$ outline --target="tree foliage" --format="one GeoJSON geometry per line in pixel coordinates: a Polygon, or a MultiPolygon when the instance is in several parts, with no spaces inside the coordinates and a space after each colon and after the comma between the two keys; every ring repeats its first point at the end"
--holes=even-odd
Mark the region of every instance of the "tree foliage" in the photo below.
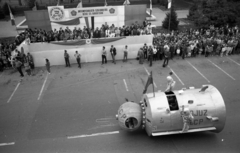
{"type": "Polygon", "coordinates": [[[25,0],[28,7],[32,9],[35,5],[36,0],[25,0]]]}
{"type": "Polygon", "coordinates": [[[209,27],[209,25],[222,26],[226,25],[227,24],[231,26],[233,26],[237,24],[239,24],[240,18],[240,2],[230,2],[226,0],[194,0],[194,1],[189,11],[188,19],[192,20],[199,27],[209,27]]]}
{"type": "Polygon", "coordinates": [[[170,21],[170,30],[176,30],[178,29],[179,21],[177,19],[177,15],[175,11],[174,7],[171,7],[171,14],[170,12],[166,13],[166,16],[162,23],[162,27],[166,29],[169,29],[169,19],[170,21]],[[171,19],[170,17],[171,15],[171,19]]]}
{"type": "Polygon", "coordinates": [[[11,11],[13,15],[15,14],[15,10],[10,5],[8,5],[8,3],[4,3],[4,5],[3,5],[3,13],[8,16],[10,15],[9,8],[10,7],[11,11]],[[9,7],[8,7],[9,6],[9,7]]]}

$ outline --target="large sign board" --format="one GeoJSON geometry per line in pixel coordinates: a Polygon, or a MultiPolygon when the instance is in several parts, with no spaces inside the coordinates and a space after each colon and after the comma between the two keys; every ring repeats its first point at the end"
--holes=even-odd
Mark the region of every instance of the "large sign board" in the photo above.
{"type": "Polygon", "coordinates": [[[83,17],[100,16],[114,16],[118,15],[118,11],[117,7],[111,6],[107,6],[109,7],[96,7],[82,8],[78,8],[68,9],[69,13],[69,18],[83,17]]]}
{"type": "Polygon", "coordinates": [[[50,21],[60,21],[64,19],[65,17],[65,15],[64,6],[54,6],[52,7],[48,7],[48,10],[50,21]]]}

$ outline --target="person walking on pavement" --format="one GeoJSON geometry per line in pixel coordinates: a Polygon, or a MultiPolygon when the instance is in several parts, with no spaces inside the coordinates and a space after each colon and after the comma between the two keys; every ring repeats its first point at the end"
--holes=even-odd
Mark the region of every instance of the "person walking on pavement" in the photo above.
{"type": "Polygon", "coordinates": [[[46,65],[45,63],[46,67],[46,68],[49,74],[50,74],[50,63],[48,59],[46,59],[46,65]]]}
{"type": "Polygon", "coordinates": [[[74,56],[75,56],[76,59],[78,64],[78,67],[81,68],[81,54],[78,53],[78,51],[76,51],[74,56]]]}
{"type": "Polygon", "coordinates": [[[68,55],[67,50],[65,50],[64,55],[66,66],[67,67],[71,67],[69,60],[69,53],[68,55]]]}
{"type": "Polygon", "coordinates": [[[20,74],[21,77],[24,77],[24,75],[22,71],[22,62],[20,62],[20,60],[16,58],[15,62],[16,66],[17,69],[20,74]]]}
{"type": "Polygon", "coordinates": [[[107,52],[106,51],[105,46],[103,46],[102,53],[102,66],[105,62],[106,65],[107,61],[107,57],[105,56],[107,56],[107,52]]]}
{"type": "Polygon", "coordinates": [[[128,58],[127,59],[128,55],[128,46],[126,45],[124,49],[124,53],[123,62],[127,61],[125,62],[127,62],[128,58]]]}
{"type": "Polygon", "coordinates": [[[112,58],[112,63],[116,64],[115,58],[116,54],[116,49],[112,44],[110,50],[110,51],[112,58]]]}

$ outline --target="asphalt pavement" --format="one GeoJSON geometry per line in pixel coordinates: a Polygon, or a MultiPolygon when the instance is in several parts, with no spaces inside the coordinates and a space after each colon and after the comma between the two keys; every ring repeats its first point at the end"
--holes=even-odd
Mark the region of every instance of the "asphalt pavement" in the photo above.
{"type": "MultiPolygon", "coordinates": [[[[181,59],[175,58],[169,61],[169,66],[165,68],[162,67],[162,61],[154,61],[151,68],[146,61],[142,66],[136,60],[130,60],[127,62],[117,61],[116,65],[110,61],[106,64],[102,65],[99,63],[83,63],[82,68],[78,69],[76,64],[72,64],[71,68],[60,66],[53,66],[49,75],[44,68],[36,68],[34,76],[26,76],[21,80],[18,73],[11,70],[7,70],[0,74],[0,152],[32,153],[39,152],[90,152],[95,153],[136,152],[193,153],[239,153],[240,149],[240,141],[239,134],[240,124],[239,120],[240,82],[240,56],[238,55],[223,57],[211,57],[207,58],[203,57],[181,59]],[[154,137],[148,137],[145,131],[141,130],[136,132],[131,133],[123,131],[118,125],[115,116],[120,105],[125,102],[125,98],[138,102],[141,98],[144,86],[148,76],[152,70],[153,76],[155,91],[165,90],[166,86],[166,78],[171,70],[175,73],[173,77],[176,82],[176,90],[192,86],[198,88],[205,84],[211,84],[219,90],[225,101],[227,112],[227,118],[224,130],[220,133],[205,132],[154,137]]],[[[153,92],[150,86],[147,92],[153,92]]]]}

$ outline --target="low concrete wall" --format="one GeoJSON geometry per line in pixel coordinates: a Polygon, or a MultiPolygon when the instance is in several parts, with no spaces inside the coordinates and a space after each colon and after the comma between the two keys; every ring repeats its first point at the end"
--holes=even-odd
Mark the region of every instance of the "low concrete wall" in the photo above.
{"type": "MultiPolygon", "coordinates": [[[[76,63],[76,60],[74,56],[76,50],[77,51],[81,54],[81,61],[82,63],[91,62],[98,62],[102,60],[101,58],[102,48],[104,46],[106,47],[107,53],[107,60],[112,60],[110,52],[110,49],[111,45],[115,45],[117,52],[116,59],[118,60],[123,59],[123,50],[125,46],[126,45],[127,45],[129,50],[128,53],[128,57],[129,59],[133,59],[137,57],[138,50],[142,47],[143,47],[144,43],[149,44],[147,45],[152,45],[153,35],[143,35],[141,36],[129,36],[119,40],[113,42],[101,44],[89,44],[78,46],[74,45],[68,46],[70,45],[62,45],[47,43],[33,43],[29,44],[25,42],[24,42],[19,46],[20,48],[23,47],[25,53],[30,52],[34,58],[34,62],[36,67],[44,66],[45,64],[45,60],[47,57],[50,61],[51,65],[65,65],[64,54],[64,49],[65,51],[66,49],[70,56],[70,63],[76,63]]],[[[109,38],[105,38],[103,39],[107,39],[109,38]]]]}

